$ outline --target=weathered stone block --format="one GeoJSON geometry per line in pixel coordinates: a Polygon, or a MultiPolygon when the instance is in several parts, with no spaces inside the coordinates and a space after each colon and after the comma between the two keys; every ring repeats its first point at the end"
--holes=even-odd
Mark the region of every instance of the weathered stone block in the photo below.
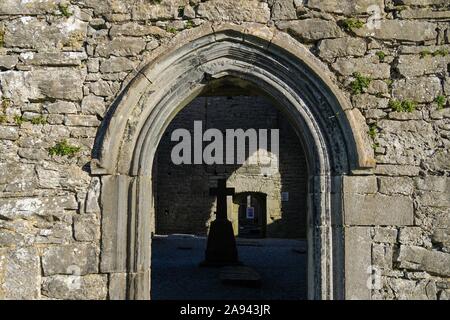
{"type": "Polygon", "coordinates": [[[12,69],[17,65],[18,61],[18,57],[14,55],[0,55],[0,70],[7,69],[12,69]]]}
{"type": "Polygon", "coordinates": [[[386,98],[379,98],[375,96],[367,94],[361,94],[359,95],[354,95],[352,98],[352,102],[354,107],[360,109],[386,109],[388,106],[389,100],[386,98]]]}
{"type": "Polygon", "coordinates": [[[197,11],[198,16],[205,18],[208,20],[223,21],[237,21],[266,23],[270,18],[270,10],[267,3],[254,0],[243,1],[237,0],[224,1],[220,0],[212,0],[207,2],[203,2],[199,4],[197,11]]]}
{"type": "Polygon", "coordinates": [[[105,81],[101,80],[90,84],[89,87],[90,91],[95,95],[105,97],[112,96],[120,89],[113,83],[112,83],[105,81]]]}
{"type": "Polygon", "coordinates": [[[333,59],[338,57],[355,56],[362,56],[365,54],[367,45],[363,39],[347,37],[342,38],[332,39],[325,39],[321,41],[318,46],[319,52],[319,56],[329,61],[333,60],[333,59]]]}
{"type": "Polygon", "coordinates": [[[356,72],[358,72],[364,76],[368,76],[374,79],[385,79],[390,78],[390,65],[386,63],[380,63],[378,57],[374,56],[370,56],[362,58],[338,58],[334,64],[332,65],[334,69],[342,75],[346,76],[350,76],[356,72]]]}
{"type": "MultiPolygon", "coordinates": [[[[28,231],[28,226],[21,221],[0,221],[0,247],[5,249],[8,247],[24,247],[28,245],[33,245],[33,237],[28,231]]],[[[0,249],[0,254],[4,254],[1,251],[0,249]]]]}
{"type": "Polygon", "coordinates": [[[56,170],[47,170],[41,167],[36,167],[36,171],[38,178],[38,183],[41,188],[49,188],[47,189],[58,188],[60,185],[60,173],[56,170]]]}
{"type": "Polygon", "coordinates": [[[94,59],[89,59],[86,64],[87,68],[89,73],[95,73],[99,72],[100,68],[100,63],[99,58],[92,58],[94,59]]]}
{"type": "Polygon", "coordinates": [[[55,196],[57,197],[35,198],[29,198],[7,199],[9,198],[0,199],[0,216],[6,219],[12,219],[28,217],[38,214],[43,215],[50,212],[56,212],[61,211],[64,209],[78,209],[78,204],[74,196],[55,196]]]}
{"type": "Polygon", "coordinates": [[[133,20],[160,20],[176,18],[178,15],[178,7],[180,4],[176,3],[181,1],[170,2],[165,0],[162,4],[156,5],[150,2],[143,2],[139,3],[133,7],[132,12],[132,16],[133,20]]]}
{"type": "Polygon", "coordinates": [[[60,274],[72,274],[75,269],[82,275],[98,272],[98,255],[97,248],[91,244],[73,244],[75,245],[60,246],[47,248],[44,252],[42,258],[42,268],[45,276],[60,274]]]}
{"type": "Polygon", "coordinates": [[[397,111],[391,112],[389,114],[389,119],[396,120],[404,121],[409,120],[420,120],[424,118],[422,112],[417,110],[416,111],[408,112],[395,112],[397,111]]]}
{"type": "Polygon", "coordinates": [[[98,45],[96,49],[96,54],[102,57],[109,57],[110,55],[119,56],[135,56],[139,54],[144,50],[146,46],[146,42],[140,38],[124,37],[115,37],[112,41],[98,45]]]}
{"type": "Polygon", "coordinates": [[[431,169],[438,171],[445,170],[450,170],[450,153],[447,149],[443,148],[445,149],[440,149],[435,152],[430,158],[428,163],[431,169]]]}
{"type": "Polygon", "coordinates": [[[61,67],[80,66],[83,60],[87,60],[87,55],[84,53],[76,52],[72,52],[50,53],[52,52],[42,53],[27,52],[20,55],[20,59],[23,63],[27,65],[44,66],[51,67],[49,66],[57,67],[61,67]]]}
{"type": "Polygon", "coordinates": [[[20,148],[18,151],[18,155],[22,158],[29,160],[41,161],[49,158],[48,151],[45,150],[41,148],[20,148]]]}
{"type": "Polygon", "coordinates": [[[42,285],[42,294],[48,298],[68,300],[102,300],[106,299],[108,290],[107,275],[91,275],[79,276],[75,274],[71,276],[63,275],[57,275],[43,278],[42,285]]]}
{"type": "Polygon", "coordinates": [[[94,127],[98,126],[100,122],[97,118],[96,116],[88,115],[67,115],[64,122],[65,125],[73,126],[94,127]]]}
{"type": "Polygon", "coordinates": [[[389,194],[396,194],[411,195],[414,190],[414,184],[412,178],[402,177],[380,177],[379,179],[380,193],[391,195],[389,194]]]}
{"type": "Polygon", "coordinates": [[[399,4],[415,6],[426,6],[433,5],[438,6],[448,4],[447,0],[399,0],[398,2],[399,4]]]}
{"type": "Polygon", "coordinates": [[[127,202],[127,197],[130,181],[130,177],[120,175],[118,176],[106,176],[102,177],[101,182],[103,186],[101,196],[102,218],[102,248],[101,265],[100,267],[102,272],[126,272],[126,262],[127,250],[126,245],[128,213],[127,202]]]}
{"type": "Polygon", "coordinates": [[[360,29],[356,28],[353,31],[358,35],[364,37],[372,37],[377,39],[386,40],[413,41],[411,42],[428,41],[435,40],[436,36],[436,28],[433,23],[417,21],[401,20],[389,20],[385,19],[380,24],[380,28],[371,28],[367,25],[360,29]]]}
{"type": "Polygon", "coordinates": [[[85,76],[85,72],[81,70],[59,68],[57,69],[50,69],[36,70],[31,73],[30,86],[37,89],[40,94],[39,98],[49,98],[75,101],[79,101],[83,98],[82,86],[85,76]]]}
{"type": "Polygon", "coordinates": [[[394,292],[396,299],[401,300],[423,300],[436,299],[436,289],[435,282],[431,280],[422,280],[420,281],[403,279],[393,278],[388,280],[388,285],[390,289],[394,292]]]}
{"type": "Polygon", "coordinates": [[[110,273],[109,278],[109,299],[112,300],[125,300],[126,298],[127,284],[127,274],[125,273],[110,273]]]}
{"type": "Polygon", "coordinates": [[[0,139],[11,140],[17,140],[19,137],[19,133],[17,127],[9,126],[0,126],[0,139]]]}
{"type": "Polygon", "coordinates": [[[294,6],[294,1],[292,0],[274,0],[273,4],[272,5],[272,12],[271,19],[274,20],[292,20],[297,18],[296,10],[294,6]]]}
{"type": "Polygon", "coordinates": [[[446,248],[446,252],[450,252],[450,212],[446,214],[444,214],[440,217],[436,218],[434,225],[434,229],[431,238],[432,243],[438,244],[445,248],[446,248]]]}
{"type": "Polygon", "coordinates": [[[36,299],[40,298],[40,266],[38,252],[33,248],[20,248],[16,249],[0,249],[0,299],[36,299]]]}
{"type": "Polygon", "coordinates": [[[404,100],[406,99],[421,103],[430,102],[434,101],[436,97],[440,94],[442,89],[440,81],[438,77],[433,76],[429,77],[425,77],[406,79],[402,79],[394,82],[392,86],[392,93],[395,99],[404,100]]]}
{"type": "Polygon", "coordinates": [[[440,192],[444,192],[450,184],[449,178],[448,178],[444,176],[424,176],[426,177],[417,178],[415,179],[416,185],[419,190],[429,191],[440,192]]]}
{"type": "Polygon", "coordinates": [[[365,111],[365,117],[368,119],[380,119],[385,118],[386,114],[387,113],[383,111],[378,109],[372,109],[365,111]]]}
{"type": "Polygon", "coordinates": [[[346,15],[350,15],[363,14],[369,13],[368,11],[369,7],[374,6],[378,7],[380,9],[380,13],[384,11],[384,2],[381,0],[346,0],[342,1],[334,0],[329,0],[325,1],[321,0],[307,0],[306,7],[317,9],[323,11],[335,13],[341,13],[346,15]]]}
{"type": "Polygon", "coordinates": [[[450,276],[450,254],[438,251],[432,250],[428,250],[424,248],[416,246],[411,246],[401,245],[399,253],[397,260],[399,263],[399,267],[405,269],[426,271],[433,274],[443,276],[450,276]]]}
{"type": "Polygon", "coordinates": [[[419,197],[419,201],[421,205],[432,207],[450,207],[450,198],[448,193],[434,192],[422,192],[419,197]]]}
{"type": "Polygon", "coordinates": [[[401,196],[385,196],[377,194],[375,195],[363,195],[344,193],[344,201],[345,223],[348,225],[381,225],[392,226],[413,225],[413,214],[414,210],[413,206],[413,202],[409,197],[401,196]]]}
{"type": "Polygon", "coordinates": [[[141,25],[134,22],[127,23],[118,25],[113,25],[110,30],[111,37],[122,36],[127,36],[140,37],[149,35],[154,36],[159,38],[171,35],[163,29],[157,26],[145,25],[141,25]]]}
{"type": "Polygon", "coordinates": [[[444,109],[437,110],[433,110],[430,114],[430,118],[434,120],[438,120],[446,118],[450,118],[450,108],[442,108],[444,109]]]}
{"type": "Polygon", "coordinates": [[[186,5],[184,8],[183,16],[186,18],[191,19],[195,19],[196,15],[196,12],[194,8],[190,5],[186,5]]]}
{"type": "Polygon", "coordinates": [[[84,97],[81,107],[82,107],[82,111],[84,114],[97,115],[101,117],[104,115],[106,108],[104,100],[102,97],[98,97],[93,95],[89,95],[89,96],[84,97]]]}
{"type": "Polygon", "coordinates": [[[368,93],[373,95],[388,94],[390,91],[389,87],[387,82],[383,80],[376,80],[376,79],[371,81],[367,90],[368,93]]]}
{"type": "Polygon", "coordinates": [[[434,130],[433,125],[426,121],[418,120],[401,121],[387,120],[383,120],[377,121],[377,125],[380,130],[376,140],[383,146],[387,147],[386,155],[376,157],[379,162],[386,163],[408,165],[414,164],[419,165],[421,161],[429,161],[429,156],[438,145],[435,140],[429,138],[434,135],[434,130]]]}
{"type": "Polygon", "coordinates": [[[124,57],[110,57],[112,58],[108,59],[101,63],[100,67],[100,71],[103,73],[110,73],[125,72],[130,71],[134,69],[136,65],[136,63],[124,57]]]}
{"type": "Polygon", "coordinates": [[[14,163],[0,163],[0,185],[6,185],[4,191],[11,192],[18,191],[33,190],[36,185],[36,177],[34,167],[34,165],[30,164],[22,164],[19,166],[14,163]]]}
{"type": "Polygon", "coordinates": [[[87,33],[87,23],[74,17],[67,19],[62,19],[50,24],[43,20],[31,17],[21,17],[23,18],[13,20],[6,24],[4,39],[4,47],[15,47],[31,49],[37,49],[41,51],[53,51],[65,47],[81,48],[87,33]]]}
{"type": "Polygon", "coordinates": [[[371,290],[367,285],[371,272],[370,268],[372,264],[371,258],[372,254],[370,230],[370,227],[349,227],[345,229],[345,277],[346,281],[345,290],[345,298],[354,300],[371,298],[371,290]]]}
{"type": "Polygon", "coordinates": [[[446,95],[450,95],[450,78],[445,78],[444,87],[444,92],[446,95]]]}
{"type": "Polygon", "coordinates": [[[377,178],[374,176],[343,176],[343,192],[353,194],[372,194],[376,193],[378,189],[377,182],[377,178]]]}
{"type": "MultiPolygon", "coordinates": [[[[93,9],[95,13],[99,15],[104,14],[122,14],[127,13],[130,9],[132,4],[133,4],[137,1],[125,0],[109,0],[100,2],[96,0],[84,0],[83,3],[88,7],[93,9]]],[[[184,0],[174,0],[177,4],[183,2],[180,2],[184,0]]],[[[163,0],[165,3],[171,0],[163,0]]]]}
{"type": "Polygon", "coordinates": [[[0,87],[4,98],[10,99],[14,102],[18,103],[25,102],[29,99],[33,99],[37,100],[43,97],[37,88],[31,85],[31,72],[6,71],[0,73],[0,87]]]}
{"type": "Polygon", "coordinates": [[[86,214],[82,215],[78,215],[74,217],[74,236],[76,240],[81,241],[96,241],[99,237],[99,225],[100,227],[99,218],[94,214],[86,214]]]}
{"type": "Polygon", "coordinates": [[[390,270],[392,269],[393,261],[393,250],[392,246],[384,244],[373,244],[372,247],[372,262],[374,267],[378,269],[385,269],[390,270]]]}
{"type": "Polygon", "coordinates": [[[73,232],[71,223],[66,220],[70,220],[67,216],[62,213],[53,213],[49,216],[53,217],[57,217],[65,220],[60,222],[61,221],[54,222],[50,224],[42,224],[38,225],[40,229],[34,240],[36,244],[56,244],[60,245],[67,244],[73,241],[73,232]]]}
{"type": "Polygon", "coordinates": [[[99,199],[100,201],[100,190],[101,186],[100,179],[96,177],[92,178],[92,179],[87,192],[85,206],[85,212],[88,213],[96,213],[100,212],[99,199]]]}
{"type": "Polygon", "coordinates": [[[341,37],[344,35],[342,31],[335,22],[316,18],[311,19],[292,21],[280,22],[276,25],[282,30],[285,30],[289,32],[296,37],[297,37],[306,41],[315,41],[323,39],[332,38],[336,38],[341,37]]]}
{"type": "Polygon", "coordinates": [[[41,14],[52,13],[58,8],[58,4],[61,0],[29,0],[25,1],[7,0],[3,0],[0,4],[0,15],[37,15],[41,14]]]}
{"type": "Polygon", "coordinates": [[[399,58],[397,68],[400,74],[406,77],[415,77],[434,74],[446,74],[447,66],[450,62],[450,55],[446,56],[427,56],[423,58],[418,55],[401,55],[399,58]]]}
{"type": "Polygon", "coordinates": [[[51,114],[76,114],[78,110],[77,111],[77,107],[74,103],[70,102],[60,101],[59,102],[51,103],[45,106],[46,110],[51,114]]]}
{"type": "Polygon", "coordinates": [[[401,244],[423,245],[423,231],[421,227],[401,227],[399,233],[399,237],[398,239],[401,244]]]}
{"type": "Polygon", "coordinates": [[[398,232],[396,228],[388,227],[377,227],[375,228],[374,229],[374,234],[373,241],[376,242],[386,243],[390,243],[392,244],[397,242],[397,236],[398,232]]]}

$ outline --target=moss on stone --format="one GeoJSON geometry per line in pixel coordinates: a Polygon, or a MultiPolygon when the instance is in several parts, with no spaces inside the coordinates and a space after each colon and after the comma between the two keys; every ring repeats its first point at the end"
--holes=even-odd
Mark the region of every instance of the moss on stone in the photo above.
{"type": "Polygon", "coordinates": [[[359,29],[363,27],[364,26],[364,22],[358,19],[354,18],[349,18],[344,20],[343,20],[341,24],[344,29],[345,30],[350,32],[354,29],[359,29]]]}
{"type": "Polygon", "coordinates": [[[380,62],[384,62],[386,56],[385,52],[381,51],[377,51],[376,54],[379,59],[380,62]]]}
{"type": "Polygon", "coordinates": [[[440,56],[444,57],[448,55],[449,53],[449,51],[447,49],[443,48],[444,49],[439,49],[435,51],[434,51],[432,55],[435,56],[440,56]]]}
{"type": "Polygon", "coordinates": [[[18,126],[22,125],[25,121],[25,119],[20,115],[15,115],[13,119],[14,119],[15,124],[19,125],[18,126]]]}
{"type": "Polygon", "coordinates": [[[187,28],[185,29],[190,29],[194,27],[194,25],[192,21],[190,20],[189,19],[186,23],[185,27],[187,28]]]}
{"type": "Polygon", "coordinates": [[[2,98],[1,104],[0,105],[3,112],[6,112],[6,109],[10,107],[11,105],[11,100],[7,98],[2,98]]]}
{"type": "Polygon", "coordinates": [[[375,124],[371,124],[369,127],[368,135],[373,139],[375,139],[377,134],[377,125],[375,124]]]}
{"type": "Polygon", "coordinates": [[[172,27],[168,27],[167,30],[167,32],[174,34],[177,32],[176,28],[172,27]]]}
{"type": "Polygon", "coordinates": [[[60,3],[58,7],[59,10],[63,16],[67,17],[67,18],[72,16],[73,14],[69,9],[69,5],[60,3]]]}
{"type": "Polygon", "coordinates": [[[440,95],[436,97],[435,102],[437,105],[437,109],[439,110],[443,109],[447,102],[447,100],[445,96],[440,95]]]}
{"type": "Polygon", "coordinates": [[[358,72],[354,72],[356,73],[353,73],[353,77],[355,77],[355,80],[351,82],[351,86],[353,94],[359,94],[363,93],[365,89],[367,89],[370,84],[372,80],[370,77],[366,77],[362,75],[358,72]]]}
{"type": "Polygon", "coordinates": [[[389,107],[393,109],[394,111],[399,112],[412,112],[416,110],[417,104],[416,102],[409,100],[405,100],[401,101],[393,99],[389,101],[389,107]]]}
{"type": "Polygon", "coordinates": [[[0,48],[4,47],[4,37],[5,33],[4,30],[0,29],[0,48]]]}
{"type": "Polygon", "coordinates": [[[433,52],[429,50],[424,50],[420,52],[420,56],[422,59],[429,56],[434,56],[432,57],[440,56],[444,57],[448,55],[449,53],[449,51],[447,49],[443,48],[441,49],[436,50],[433,52]]]}
{"type": "Polygon", "coordinates": [[[63,156],[74,157],[76,153],[77,153],[82,149],[79,147],[68,144],[67,140],[63,140],[53,145],[55,146],[48,148],[48,152],[50,156],[55,156],[55,155],[59,156],[63,156]]]}
{"type": "Polygon", "coordinates": [[[39,124],[43,125],[47,123],[46,118],[42,117],[44,116],[38,116],[40,117],[36,117],[30,120],[31,123],[35,125],[39,125],[39,124]]]}

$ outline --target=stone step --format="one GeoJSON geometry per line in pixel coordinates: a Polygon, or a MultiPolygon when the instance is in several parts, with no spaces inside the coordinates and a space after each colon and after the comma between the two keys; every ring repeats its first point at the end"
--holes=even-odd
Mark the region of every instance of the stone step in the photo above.
{"type": "Polygon", "coordinates": [[[249,267],[245,266],[226,266],[228,267],[223,267],[220,271],[219,277],[222,283],[227,284],[239,286],[252,287],[261,287],[261,277],[259,273],[255,270],[249,267]]]}

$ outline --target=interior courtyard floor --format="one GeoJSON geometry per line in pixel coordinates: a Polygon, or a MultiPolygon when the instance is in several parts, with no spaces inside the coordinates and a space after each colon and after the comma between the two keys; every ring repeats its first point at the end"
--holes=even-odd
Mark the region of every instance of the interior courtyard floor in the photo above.
{"type": "Polygon", "coordinates": [[[204,252],[206,245],[206,238],[192,235],[174,235],[162,236],[158,235],[153,237],[152,252],[152,274],[151,295],[154,300],[254,300],[289,300],[306,299],[307,286],[306,279],[307,262],[306,241],[285,239],[237,239],[239,258],[243,265],[253,268],[261,277],[261,286],[256,288],[225,284],[219,280],[220,268],[212,268],[198,267],[204,258],[204,252]]]}

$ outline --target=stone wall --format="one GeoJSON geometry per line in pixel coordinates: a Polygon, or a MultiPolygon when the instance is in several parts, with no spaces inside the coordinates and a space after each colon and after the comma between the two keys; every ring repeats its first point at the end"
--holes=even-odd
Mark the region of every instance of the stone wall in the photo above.
{"type": "Polygon", "coordinates": [[[105,112],[120,92],[137,73],[137,66],[176,34],[209,22],[253,22],[267,25],[289,34],[306,47],[323,62],[322,67],[334,73],[334,81],[362,114],[369,128],[367,134],[373,141],[377,164],[373,170],[358,171],[344,178],[343,202],[346,224],[352,226],[345,229],[346,274],[354,280],[346,282],[346,298],[401,299],[407,298],[448,299],[450,292],[450,182],[450,109],[448,101],[450,97],[450,10],[447,0],[307,0],[226,0],[120,0],[34,0],[28,1],[2,0],[0,7],[0,299],[102,299],[112,297],[113,277],[99,272],[101,211],[98,201],[100,186],[99,179],[90,175],[90,163],[96,134],[105,112]],[[380,281],[367,288],[368,268],[376,268],[380,281]]]}
{"type": "MultiPolygon", "coordinates": [[[[214,219],[215,199],[209,195],[209,188],[217,186],[217,179],[224,178],[228,180],[228,186],[235,188],[236,192],[261,192],[267,195],[267,237],[290,238],[306,238],[306,213],[307,171],[304,153],[297,136],[286,118],[266,99],[260,96],[214,96],[210,97],[199,97],[177,114],[167,129],[158,148],[156,193],[157,197],[156,214],[156,234],[185,233],[205,234],[209,228],[210,221],[214,219]],[[220,129],[224,136],[226,129],[279,129],[279,156],[277,169],[264,168],[257,164],[229,165],[174,165],[171,159],[172,148],[179,143],[171,141],[172,132],[179,128],[187,129],[193,134],[194,121],[203,121],[203,132],[210,128],[220,129]],[[289,192],[289,201],[281,201],[281,192],[289,192]]],[[[238,210],[229,206],[229,217],[237,231],[238,210]]],[[[203,143],[205,147],[210,143],[203,143]]],[[[267,136],[270,140],[270,131],[267,136]]]]}

